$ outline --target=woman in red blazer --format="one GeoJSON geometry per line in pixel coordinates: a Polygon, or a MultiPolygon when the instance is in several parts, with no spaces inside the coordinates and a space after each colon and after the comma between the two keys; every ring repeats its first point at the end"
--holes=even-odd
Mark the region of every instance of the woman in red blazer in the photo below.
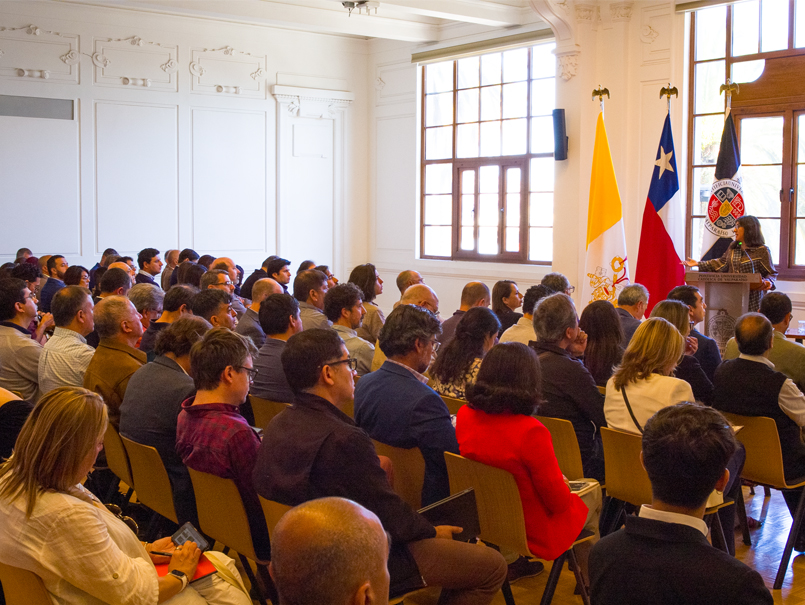
{"type": "MultiPolygon", "coordinates": [[[[535,556],[552,561],[568,549],[588,522],[589,509],[578,495],[572,494],[560,470],[554,451],[550,434],[543,424],[531,416],[541,399],[541,375],[538,358],[533,350],[520,343],[510,342],[494,346],[484,358],[475,384],[468,391],[469,404],[461,407],[457,415],[456,434],[462,456],[512,473],[517,484],[523,506],[529,548],[535,556]]],[[[596,486],[598,502],[600,508],[600,487],[596,486]]],[[[597,530],[597,513],[591,520],[597,530]]]]}

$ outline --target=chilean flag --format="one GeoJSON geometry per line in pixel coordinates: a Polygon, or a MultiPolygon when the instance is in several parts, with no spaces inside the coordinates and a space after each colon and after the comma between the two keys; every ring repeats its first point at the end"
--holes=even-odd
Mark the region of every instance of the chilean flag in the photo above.
{"type": "Polygon", "coordinates": [[[681,263],[684,258],[684,210],[682,205],[670,118],[670,113],[666,117],[644,211],[636,271],[635,282],[644,285],[650,294],[646,317],[656,303],[665,299],[672,288],[684,284],[685,269],[681,263]]]}

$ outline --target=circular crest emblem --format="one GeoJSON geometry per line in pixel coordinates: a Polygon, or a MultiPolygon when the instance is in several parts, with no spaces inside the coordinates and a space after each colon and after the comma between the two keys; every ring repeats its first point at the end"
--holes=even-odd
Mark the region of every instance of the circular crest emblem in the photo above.
{"type": "Polygon", "coordinates": [[[735,332],[736,319],[731,316],[723,309],[719,309],[716,314],[709,319],[708,324],[708,330],[710,335],[716,342],[723,355],[728,340],[734,336],[735,332]]]}
{"type": "Polygon", "coordinates": [[[731,179],[725,179],[714,182],[707,208],[707,215],[706,228],[720,237],[731,237],[737,219],[744,215],[745,210],[741,182],[731,179]]]}

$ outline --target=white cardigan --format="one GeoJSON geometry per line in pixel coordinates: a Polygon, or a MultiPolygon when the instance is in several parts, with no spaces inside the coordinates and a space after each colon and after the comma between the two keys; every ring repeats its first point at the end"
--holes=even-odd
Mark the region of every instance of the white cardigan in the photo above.
{"type": "MultiPolygon", "coordinates": [[[[678,403],[695,401],[692,390],[689,383],[674,377],[653,374],[647,379],[629,383],[625,388],[633,412],[642,429],[651,416],[661,409],[678,403]]],[[[604,405],[604,412],[608,427],[632,433],[640,433],[634,423],[625,404],[622,391],[616,391],[612,377],[606,384],[606,397],[604,405]]]]}

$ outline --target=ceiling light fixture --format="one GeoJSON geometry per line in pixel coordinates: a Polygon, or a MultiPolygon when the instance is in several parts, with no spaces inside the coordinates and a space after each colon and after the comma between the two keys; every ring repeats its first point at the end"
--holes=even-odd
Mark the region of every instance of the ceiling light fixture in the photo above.
{"type": "Polygon", "coordinates": [[[357,10],[359,14],[371,15],[373,10],[375,15],[377,14],[377,10],[379,6],[379,2],[375,0],[346,0],[342,2],[343,7],[349,11],[350,17],[354,9],[357,10]]]}

